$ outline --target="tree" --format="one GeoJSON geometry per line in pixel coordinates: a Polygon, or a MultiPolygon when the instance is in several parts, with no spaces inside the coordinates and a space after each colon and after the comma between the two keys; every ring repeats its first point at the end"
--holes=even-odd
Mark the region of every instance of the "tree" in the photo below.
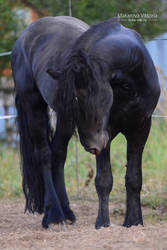
{"type": "Polygon", "coordinates": [[[157,0],[159,1],[151,0],[125,0],[121,1],[115,0],[108,1],[110,0],[73,0],[73,15],[89,23],[90,24],[111,18],[113,16],[118,16],[118,14],[126,15],[133,14],[131,18],[125,18],[120,22],[124,25],[137,31],[142,35],[144,39],[150,39],[157,35],[167,31],[167,0],[157,0]],[[148,14],[154,14],[155,18],[148,18],[148,14]],[[147,18],[142,17],[142,14],[146,14],[147,18]],[[139,15],[139,18],[133,18],[137,15],[139,15]]]}
{"type": "MultiPolygon", "coordinates": [[[[18,34],[18,19],[16,18],[16,14],[13,10],[13,5],[8,1],[6,1],[0,0],[0,42],[0,53],[6,51],[10,51],[13,45],[17,38],[18,34]]],[[[9,57],[1,57],[0,60],[0,71],[4,68],[9,66],[9,57]]]]}

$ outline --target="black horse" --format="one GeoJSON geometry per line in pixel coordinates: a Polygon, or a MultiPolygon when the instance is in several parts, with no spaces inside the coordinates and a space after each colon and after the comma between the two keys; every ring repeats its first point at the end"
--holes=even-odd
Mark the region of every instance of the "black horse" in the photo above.
{"type": "Polygon", "coordinates": [[[42,224],[46,229],[50,223],[63,223],[67,220],[75,222],[75,216],[70,207],[64,181],[64,165],[66,157],[68,142],[77,128],[81,143],[88,152],[96,155],[97,169],[95,184],[99,200],[99,208],[95,228],[110,226],[108,205],[110,192],[112,188],[113,180],[110,162],[110,144],[113,138],[120,132],[124,134],[127,140],[127,167],[126,178],[127,204],[125,220],[123,225],[127,227],[134,225],[143,224],[140,200],[140,193],[142,185],[142,171],[141,166],[142,154],[149,132],[151,124],[151,117],[157,103],[160,93],[160,89],[157,74],[151,58],[139,34],[132,30],[122,26],[116,17],[91,27],[76,18],[68,17],[47,17],[38,20],[27,28],[18,39],[13,49],[11,58],[16,94],[16,105],[18,113],[18,119],[22,160],[23,188],[26,199],[26,211],[44,213],[42,224]],[[52,133],[49,125],[48,106],[57,112],[57,122],[55,135],[52,133]]]}

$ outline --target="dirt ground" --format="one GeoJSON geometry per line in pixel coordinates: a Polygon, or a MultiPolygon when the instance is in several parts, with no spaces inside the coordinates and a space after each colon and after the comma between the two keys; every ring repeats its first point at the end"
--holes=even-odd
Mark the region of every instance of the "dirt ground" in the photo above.
{"type": "Polygon", "coordinates": [[[73,250],[116,249],[124,249],[133,250],[140,249],[163,250],[167,249],[167,220],[166,211],[161,209],[155,210],[148,208],[143,208],[145,226],[135,226],[127,229],[121,226],[122,221],[123,223],[124,206],[120,204],[110,204],[111,222],[111,226],[108,228],[103,228],[99,230],[94,230],[94,224],[97,213],[97,202],[79,201],[72,201],[71,206],[76,214],[77,218],[77,221],[75,225],[67,225],[67,232],[62,232],[60,226],[56,225],[47,230],[43,229],[41,226],[41,221],[42,217],[38,215],[24,214],[24,199],[10,200],[2,200],[0,202],[0,249],[7,249],[11,250],[15,249],[20,250],[26,249],[45,250],[55,249],[56,250],[66,250],[68,249],[73,250]]]}

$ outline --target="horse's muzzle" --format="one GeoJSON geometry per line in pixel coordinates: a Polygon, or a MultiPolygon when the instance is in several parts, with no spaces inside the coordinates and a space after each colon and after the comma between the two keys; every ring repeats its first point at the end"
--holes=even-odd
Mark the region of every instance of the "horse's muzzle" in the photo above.
{"type": "Polygon", "coordinates": [[[97,155],[104,149],[106,148],[109,138],[108,133],[104,133],[100,138],[99,136],[98,143],[93,142],[95,143],[90,142],[92,143],[90,143],[86,146],[84,146],[85,150],[92,154],[97,155]]]}
{"type": "Polygon", "coordinates": [[[91,148],[89,149],[85,149],[92,154],[97,155],[100,153],[99,149],[95,148],[91,148]]]}

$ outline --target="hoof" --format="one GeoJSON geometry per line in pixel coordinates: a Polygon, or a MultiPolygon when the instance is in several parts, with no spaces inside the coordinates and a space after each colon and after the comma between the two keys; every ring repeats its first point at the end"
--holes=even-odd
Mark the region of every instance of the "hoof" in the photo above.
{"type": "Polygon", "coordinates": [[[66,232],[67,230],[67,228],[65,222],[60,222],[62,223],[55,224],[51,223],[53,224],[50,224],[48,228],[50,228],[47,230],[54,232],[66,232]]]}
{"type": "Polygon", "coordinates": [[[65,220],[71,222],[68,224],[72,224],[71,225],[75,223],[76,222],[76,218],[75,215],[71,209],[69,208],[70,209],[65,210],[67,209],[63,209],[64,214],[65,216],[65,220]]]}
{"type": "Polygon", "coordinates": [[[103,223],[105,224],[95,224],[95,229],[100,229],[102,227],[109,227],[111,225],[107,223],[103,223]]]}
{"type": "Polygon", "coordinates": [[[61,222],[60,225],[61,223],[61,231],[66,232],[67,230],[67,228],[65,222],[61,222]]]}
{"type": "Polygon", "coordinates": [[[43,219],[42,220],[42,224],[43,228],[47,229],[48,228],[47,215],[44,215],[43,219]]]}
{"type": "Polygon", "coordinates": [[[65,220],[64,214],[60,213],[58,213],[57,208],[56,210],[53,206],[53,208],[51,208],[46,212],[45,213],[45,214],[42,220],[42,224],[43,228],[47,228],[46,229],[48,228],[50,224],[56,224],[63,223],[65,220]]]}
{"type": "Polygon", "coordinates": [[[95,229],[100,229],[102,227],[109,227],[110,225],[110,220],[108,219],[102,220],[104,219],[98,218],[97,218],[95,226],[95,229]]]}
{"type": "Polygon", "coordinates": [[[132,222],[134,221],[130,222],[126,221],[123,223],[123,226],[128,228],[132,226],[136,226],[140,225],[144,226],[142,221],[136,221],[132,222]]]}

